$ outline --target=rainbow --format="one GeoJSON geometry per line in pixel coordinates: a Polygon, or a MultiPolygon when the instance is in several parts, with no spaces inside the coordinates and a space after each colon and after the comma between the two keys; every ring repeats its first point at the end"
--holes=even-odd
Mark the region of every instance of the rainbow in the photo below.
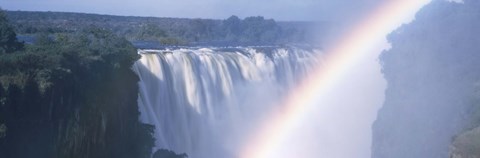
{"type": "MultiPolygon", "coordinates": [[[[324,62],[320,65],[304,80],[294,89],[284,102],[282,110],[272,113],[257,132],[247,140],[245,147],[239,154],[239,158],[270,158],[275,152],[279,152],[283,140],[293,133],[294,128],[300,124],[307,122],[305,118],[308,112],[318,106],[317,100],[331,89],[335,88],[336,82],[359,60],[374,47],[380,42],[385,40],[386,35],[402,24],[406,21],[411,20],[415,13],[423,6],[429,3],[432,0],[387,0],[369,14],[358,25],[354,25],[353,29],[339,40],[331,50],[326,50],[327,54],[322,57],[324,62]]],[[[309,157],[319,157],[311,154],[309,157]]]]}

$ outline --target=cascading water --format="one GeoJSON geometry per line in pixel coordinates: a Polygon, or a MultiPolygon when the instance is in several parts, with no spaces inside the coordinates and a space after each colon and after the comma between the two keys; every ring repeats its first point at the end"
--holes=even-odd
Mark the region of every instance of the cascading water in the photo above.
{"type": "Polygon", "coordinates": [[[264,48],[214,48],[162,50],[140,50],[141,59],[134,64],[133,68],[140,78],[140,91],[139,104],[142,122],[155,125],[156,148],[170,149],[178,153],[187,153],[192,158],[232,157],[247,136],[249,131],[262,117],[267,110],[274,110],[276,104],[285,93],[303,76],[307,75],[312,66],[321,62],[313,56],[321,51],[312,49],[284,48],[262,47],[264,48]]]}

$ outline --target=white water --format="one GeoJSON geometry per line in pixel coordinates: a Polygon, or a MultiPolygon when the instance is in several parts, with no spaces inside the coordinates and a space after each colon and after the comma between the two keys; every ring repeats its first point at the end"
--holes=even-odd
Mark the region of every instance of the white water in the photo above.
{"type": "Polygon", "coordinates": [[[142,58],[134,64],[133,68],[140,77],[139,87],[140,91],[139,104],[142,122],[155,125],[156,149],[162,148],[172,150],[178,153],[185,153],[194,158],[217,158],[234,157],[233,154],[239,149],[249,132],[268,110],[272,110],[290,88],[308,72],[314,64],[320,62],[313,57],[319,50],[305,50],[293,48],[233,48],[227,49],[211,48],[191,49],[161,50],[144,50],[139,52],[142,58]]]}

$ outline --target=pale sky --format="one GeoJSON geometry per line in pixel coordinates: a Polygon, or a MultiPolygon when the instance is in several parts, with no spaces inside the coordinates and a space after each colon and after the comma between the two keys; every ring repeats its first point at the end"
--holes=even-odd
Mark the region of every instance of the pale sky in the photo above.
{"type": "Polygon", "coordinates": [[[95,13],[117,15],[149,16],[162,17],[206,18],[223,19],[227,18],[231,15],[236,15],[240,17],[253,16],[259,15],[268,18],[273,18],[277,20],[323,20],[340,19],[347,16],[356,15],[360,12],[367,10],[376,4],[376,2],[383,0],[129,0],[131,1],[123,0],[0,0],[0,5],[3,9],[10,10],[43,11],[54,11],[77,12],[95,13]]]}

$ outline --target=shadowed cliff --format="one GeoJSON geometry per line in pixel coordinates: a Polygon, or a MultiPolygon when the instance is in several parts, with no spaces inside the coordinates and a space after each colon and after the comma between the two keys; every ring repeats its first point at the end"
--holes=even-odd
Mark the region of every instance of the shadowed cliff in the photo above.
{"type": "MultiPolygon", "coordinates": [[[[479,64],[480,56],[479,34],[480,2],[472,0],[465,0],[463,4],[444,1],[434,1],[421,10],[416,16],[416,20],[410,24],[403,26],[388,36],[388,40],[393,44],[391,49],[382,53],[380,58],[383,68],[383,72],[388,84],[385,101],[383,107],[379,112],[378,117],[373,126],[373,137],[372,158],[446,158],[450,156],[450,146],[458,134],[469,128],[475,109],[478,109],[478,102],[474,102],[474,96],[480,80],[479,64]]],[[[463,139],[473,134],[467,134],[457,137],[463,139]]]]}
{"type": "Polygon", "coordinates": [[[0,13],[0,47],[4,48],[0,53],[0,158],[25,158],[29,157],[46,158],[64,157],[75,158],[104,158],[108,157],[123,158],[134,158],[150,157],[153,144],[152,134],[153,126],[140,123],[138,119],[139,114],[137,105],[138,89],[138,78],[131,69],[131,65],[139,58],[135,48],[126,40],[102,29],[90,28],[71,33],[37,35],[35,43],[26,45],[17,42],[15,35],[7,21],[4,13],[0,13]]]}

